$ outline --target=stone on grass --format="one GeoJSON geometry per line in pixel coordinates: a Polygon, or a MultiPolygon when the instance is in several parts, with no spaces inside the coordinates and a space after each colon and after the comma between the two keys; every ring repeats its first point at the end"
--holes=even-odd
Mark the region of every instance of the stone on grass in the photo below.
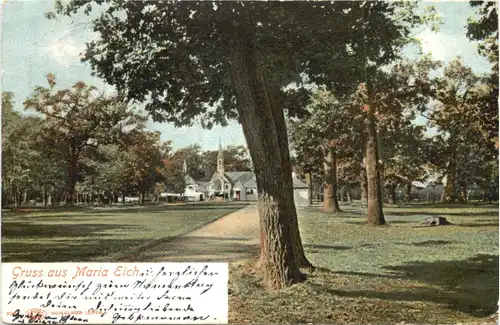
{"type": "Polygon", "coordinates": [[[452,224],[444,217],[440,216],[429,216],[422,220],[420,224],[430,226],[448,225],[452,224]]]}

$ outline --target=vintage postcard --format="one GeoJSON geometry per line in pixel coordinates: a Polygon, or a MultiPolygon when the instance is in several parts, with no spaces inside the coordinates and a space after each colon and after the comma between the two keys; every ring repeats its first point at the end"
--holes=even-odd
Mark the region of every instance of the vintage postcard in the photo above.
{"type": "Polygon", "coordinates": [[[498,2],[478,1],[439,2],[397,1],[231,1],[3,0],[1,10],[2,151],[1,156],[1,319],[3,323],[78,324],[244,324],[493,324],[498,322],[499,283],[498,40],[498,2]]]}

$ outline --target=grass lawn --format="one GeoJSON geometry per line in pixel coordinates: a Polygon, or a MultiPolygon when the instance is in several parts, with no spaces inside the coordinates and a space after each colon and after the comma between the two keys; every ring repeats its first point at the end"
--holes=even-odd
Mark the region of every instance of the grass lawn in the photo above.
{"type": "Polygon", "coordinates": [[[317,207],[298,210],[301,233],[307,256],[317,268],[309,274],[307,281],[279,291],[268,291],[263,288],[259,279],[252,274],[251,263],[232,266],[230,284],[230,323],[281,323],[388,324],[400,322],[426,324],[476,323],[495,322],[489,316],[497,311],[499,286],[498,233],[498,206],[492,205],[473,206],[453,205],[437,205],[389,206],[385,208],[386,218],[390,225],[386,227],[371,227],[364,224],[364,212],[361,207],[343,206],[344,212],[337,215],[321,213],[317,207]],[[418,222],[428,215],[443,215],[454,225],[434,227],[421,227],[418,222]]]}
{"type": "Polygon", "coordinates": [[[165,205],[153,206],[138,206],[101,208],[77,207],[69,209],[38,210],[19,212],[2,212],[2,262],[70,262],[127,261],[127,257],[138,253],[155,245],[184,234],[215,220],[244,206],[244,204],[228,203],[201,203],[170,206],[165,205]]]}

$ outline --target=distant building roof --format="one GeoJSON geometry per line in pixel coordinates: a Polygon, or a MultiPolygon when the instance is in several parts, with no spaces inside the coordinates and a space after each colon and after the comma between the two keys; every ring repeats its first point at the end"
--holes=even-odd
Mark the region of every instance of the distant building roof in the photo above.
{"type": "Polygon", "coordinates": [[[417,181],[413,181],[412,184],[412,186],[419,188],[424,188],[428,185],[423,183],[424,182],[417,181]]]}
{"type": "Polygon", "coordinates": [[[308,188],[308,185],[297,178],[296,177],[292,177],[293,183],[293,188],[308,188]]]}
{"type": "Polygon", "coordinates": [[[250,188],[255,188],[257,187],[255,175],[254,176],[252,172],[252,177],[246,182],[244,184],[245,187],[250,188]]]}
{"type": "Polygon", "coordinates": [[[239,181],[240,182],[243,184],[244,184],[254,176],[253,172],[251,171],[245,171],[241,172],[226,172],[225,175],[230,179],[233,184],[239,181]]]}
{"type": "Polygon", "coordinates": [[[185,178],[186,185],[196,185],[197,183],[190,175],[186,175],[185,178]]]}

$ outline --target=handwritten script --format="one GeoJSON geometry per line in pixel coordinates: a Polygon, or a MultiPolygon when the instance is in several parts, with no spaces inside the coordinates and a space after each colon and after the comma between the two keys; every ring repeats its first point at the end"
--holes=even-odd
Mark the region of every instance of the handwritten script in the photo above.
{"type": "Polygon", "coordinates": [[[52,324],[106,324],[110,323],[125,324],[195,323],[226,324],[228,311],[228,267],[226,263],[3,263],[1,294],[3,323],[52,324]]]}

